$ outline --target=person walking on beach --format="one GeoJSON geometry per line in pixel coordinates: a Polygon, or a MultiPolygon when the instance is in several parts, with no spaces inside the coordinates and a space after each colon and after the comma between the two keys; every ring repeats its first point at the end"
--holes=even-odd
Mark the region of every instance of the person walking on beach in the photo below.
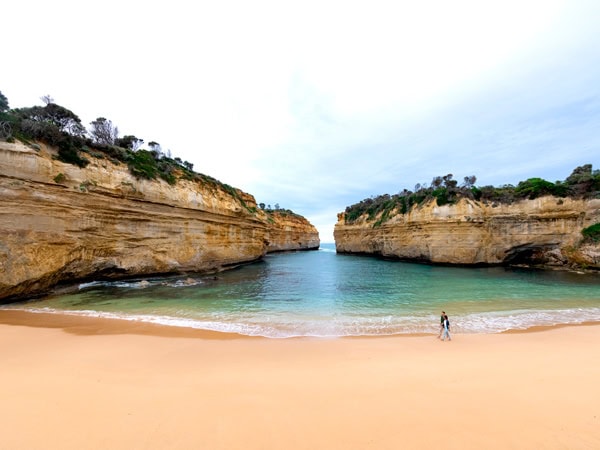
{"type": "Polygon", "coordinates": [[[441,313],[440,322],[440,326],[439,333],[437,338],[440,339],[441,339],[444,328],[445,313],[443,310],[441,313]]]}
{"type": "Polygon", "coordinates": [[[448,317],[444,312],[443,314],[443,323],[442,321],[443,327],[443,334],[441,340],[444,341],[446,337],[447,337],[450,342],[451,338],[449,331],[450,326],[448,317]]]}

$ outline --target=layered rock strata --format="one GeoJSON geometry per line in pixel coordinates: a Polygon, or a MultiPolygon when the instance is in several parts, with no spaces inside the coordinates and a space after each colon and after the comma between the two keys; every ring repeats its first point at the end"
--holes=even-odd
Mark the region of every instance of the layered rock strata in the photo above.
{"type": "Polygon", "coordinates": [[[111,278],[157,274],[216,271],[231,266],[260,259],[267,251],[314,249],[319,247],[318,231],[306,219],[295,215],[281,217],[277,214],[270,215],[257,208],[253,197],[238,190],[232,192],[214,184],[180,179],[174,186],[160,180],[139,180],[131,175],[126,165],[88,156],[90,164],[83,169],[54,159],[55,151],[43,145],[30,146],[0,142],[0,301],[7,301],[43,293],[58,283],[98,277],[111,278]]]}
{"type": "Polygon", "coordinates": [[[318,233],[314,227],[308,220],[301,216],[291,213],[275,211],[268,214],[268,220],[270,223],[267,249],[267,253],[318,248],[320,244],[318,233]],[[311,233],[307,230],[313,230],[311,233]]]}
{"type": "Polygon", "coordinates": [[[562,266],[567,265],[594,268],[600,268],[600,246],[592,244],[581,245],[583,229],[600,221],[600,199],[584,200],[544,197],[510,204],[489,204],[466,199],[460,200],[457,204],[440,206],[434,201],[414,208],[405,214],[397,214],[379,226],[374,226],[375,221],[368,221],[366,215],[351,224],[346,224],[344,213],[340,213],[334,231],[337,252],[343,253],[362,253],[429,263],[470,265],[537,264],[562,266]]]}

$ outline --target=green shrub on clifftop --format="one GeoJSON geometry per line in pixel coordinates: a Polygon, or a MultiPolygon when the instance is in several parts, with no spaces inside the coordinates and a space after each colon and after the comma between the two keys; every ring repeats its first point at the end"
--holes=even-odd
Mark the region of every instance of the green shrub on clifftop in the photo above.
{"type": "Polygon", "coordinates": [[[559,182],[553,183],[540,178],[531,178],[527,180],[520,182],[515,189],[515,194],[520,198],[525,198],[534,199],[546,195],[553,195],[559,197],[565,197],[568,192],[568,187],[559,182]]]}
{"type": "Polygon", "coordinates": [[[131,154],[128,160],[128,167],[132,174],[138,178],[141,178],[151,180],[156,179],[158,171],[156,161],[152,154],[146,150],[140,150],[131,154]]]}

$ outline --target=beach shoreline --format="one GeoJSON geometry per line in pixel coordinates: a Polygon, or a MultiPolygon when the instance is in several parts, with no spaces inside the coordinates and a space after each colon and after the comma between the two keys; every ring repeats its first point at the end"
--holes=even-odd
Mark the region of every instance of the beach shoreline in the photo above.
{"type": "MultiPolygon", "coordinates": [[[[209,339],[274,339],[278,340],[301,339],[371,339],[437,336],[437,333],[405,333],[356,336],[358,335],[336,336],[305,336],[275,337],[257,336],[221,331],[216,331],[199,328],[169,325],[138,320],[131,320],[123,318],[113,318],[56,312],[44,312],[15,309],[0,309],[0,325],[17,325],[41,328],[58,328],[70,333],[83,335],[110,334],[137,334],[170,337],[179,337],[209,339]]],[[[591,326],[600,325],[600,320],[571,323],[562,323],[551,325],[536,325],[521,329],[511,329],[495,333],[457,333],[461,335],[514,334],[524,334],[545,331],[567,327],[591,326]]]]}
{"type": "Polygon", "coordinates": [[[581,449],[600,448],[600,345],[600,323],[493,334],[457,334],[451,342],[439,342],[434,335],[411,335],[378,337],[269,339],[111,319],[0,310],[0,354],[4,365],[0,375],[0,436],[1,449],[189,449],[430,449],[441,447],[451,449],[558,448],[581,449]]]}

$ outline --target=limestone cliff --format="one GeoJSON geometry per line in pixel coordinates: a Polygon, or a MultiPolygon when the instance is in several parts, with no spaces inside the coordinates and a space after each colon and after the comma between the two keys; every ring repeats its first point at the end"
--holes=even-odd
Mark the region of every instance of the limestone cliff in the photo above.
{"type": "Polygon", "coordinates": [[[301,250],[318,248],[320,244],[319,236],[316,229],[308,220],[301,216],[291,213],[279,211],[275,211],[267,215],[270,225],[267,252],[276,252],[294,250],[301,250]]]}
{"type": "Polygon", "coordinates": [[[414,208],[404,214],[397,214],[390,219],[377,226],[364,215],[352,224],[346,224],[344,214],[340,212],[334,232],[337,251],[341,253],[364,253],[415,261],[445,264],[486,265],[512,264],[575,265],[581,267],[600,268],[600,246],[591,244],[580,245],[582,239],[581,230],[600,221],[600,199],[580,200],[548,196],[532,200],[524,200],[510,204],[487,203],[464,199],[453,205],[438,206],[435,200],[414,208]]]}
{"type": "Polygon", "coordinates": [[[254,197],[238,190],[228,190],[216,184],[180,179],[174,186],[162,181],[135,179],[124,164],[86,155],[91,163],[85,168],[63,163],[54,158],[56,151],[43,145],[30,146],[0,142],[0,301],[43,293],[58,283],[94,277],[119,277],[141,275],[212,271],[261,258],[268,251],[314,249],[319,247],[318,231],[306,219],[295,215],[284,217],[257,209],[254,197]]]}

